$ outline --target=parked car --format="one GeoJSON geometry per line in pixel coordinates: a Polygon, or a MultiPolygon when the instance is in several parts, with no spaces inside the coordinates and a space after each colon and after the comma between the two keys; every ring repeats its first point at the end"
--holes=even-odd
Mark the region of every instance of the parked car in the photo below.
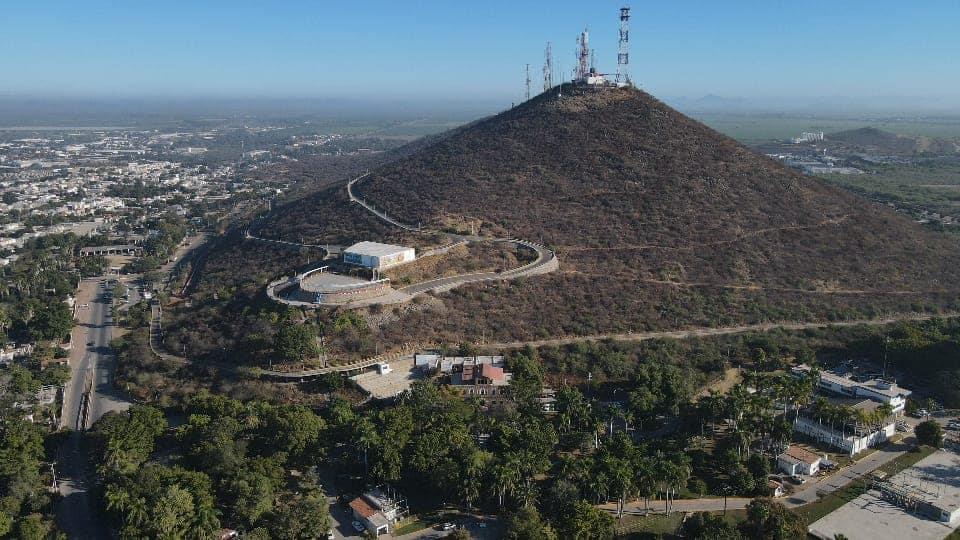
{"type": "Polygon", "coordinates": [[[352,524],[353,528],[359,533],[362,533],[365,529],[364,525],[360,522],[358,521],[353,521],[352,524]]]}
{"type": "Polygon", "coordinates": [[[456,528],[455,524],[448,522],[442,524],[441,529],[441,530],[446,531],[454,530],[456,528]]]}
{"type": "Polygon", "coordinates": [[[326,536],[327,540],[335,540],[335,536],[333,530],[331,529],[330,531],[329,529],[326,536]]]}

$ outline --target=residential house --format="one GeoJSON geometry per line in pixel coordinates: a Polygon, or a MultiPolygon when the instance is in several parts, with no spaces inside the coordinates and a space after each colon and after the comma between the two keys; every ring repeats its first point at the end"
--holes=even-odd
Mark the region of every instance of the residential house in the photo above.
{"type": "Polygon", "coordinates": [[[819,471],[822,458],[814,453],[795,445],[791,445],[781,454],[777,456],[777,462],[779,469],[791,476],[798,475],[806,475],[810,476],[814,475],[819,471]]]}

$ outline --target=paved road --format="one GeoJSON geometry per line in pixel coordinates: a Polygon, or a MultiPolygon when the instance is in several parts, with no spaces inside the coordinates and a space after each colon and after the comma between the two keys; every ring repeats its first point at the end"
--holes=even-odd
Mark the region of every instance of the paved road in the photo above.
{"type": "MultiPolygon", "coordinates": [[[[898,316],[870,319],[861,319],[839,322],[779,323],[766,323],[728,327],[712,327],[670,331],[661,331],[575,336],[551,339],[493,343],[478,343],[477,345],[486,349],[518,349],[528,345],[535,347],[566,344],[585,341],[601,341],[605,340],[624,341],[642,341],[654,339],[686,339],[698,337],[728,335],[753,332],[767,332],[777,329],[794,330],[865,325],[884,325],[907,320],[927,320],[939,317],[959,316],[955,313],[937,315],[909,313],[898,316]]],[[[369,358],[345,365],[337,365],[301,371],[290,372],[270,370],[261,371],[261,375],[285,379],[303,379],[334,372],[345,372],[364,369],[384,360],[382,356],[369,358]]]]}
{"type": "MultiPolygon", "coordinates": [[[[831,493],[843,487],[852,481],[864,476],[905,453],[915,444],[915,440],[909,438],[876,451],[854,463],[827,477],[811,479],[793,494],[780,500],[787,507],[794,508],[814,502],[826,494],[831,493]]],[[[681,499],[674,502],[672,510],[676,512],[724,511],[724,498],[681,499]]],[[[726,502],[726,508],[730,510],[746,508],[753,498],[729,497],[726,502]]],[[[625,506],[624,514],[639,515],[647,514],[643,501],[633,501],[625,506]]],[[[652,512],[664,512],[664,500],[650,500],[649,507],[652,512]]],[[[598,506],[605,511],[617,513],[617,503],[607,503],[598,506]]]]}
{"type": "MultiPolygon", "coordinates": [[[[488,238],[477,236],[459,236],[459,240],[482,242],[501,242],[510,243],[526,247],[535,250],[537,257],[533,262],[501,272],[483,272],[438,278],[411,285],[398,289],[402,292],[412,296],[430,291],[443,292],[468,283],[515,278],[551,272],[559,268],[559,262],[554,252],[543,246],[522,240],[497,238],[488,238]]],[[[419,232],[423,229],[419,225],[415,227],[401,223],[353,194],[353,185],[370,174],[368,173],[347,182],[347,192],[350,200],[357,203],[381,219],[395,226],[410,231],[419,232]]]]}
{"type": "Polygon", "coordinates": [[[404,224],[392,218],[385,213],[375,208],[364,200],[355,196],[352,189],[354,184],[367,176],[371,173],[367,173],[351,180],[347,184],[347,191],[350,201],[358,203],[367,210],[393,225],[406,230],[416,232],[421,230],[420,226],[413,226],[404,224]]]}
{"type": "Polygon", "coordinates": [[[536,253],[536,258],[533,262],[501,272],[482,272],[432,279],[400,288],[398,290],[409,295],[414,296],[429,291],[443,292],[465,284],[486,281],[491,281],[507,279],[550,272],[558,268],[558,260],[553,251],[539,245],[519,240],[492,240],[517,244],[533,249],[536,253]]]}
{"type": "Polygon", "coordinates": [[[107,532],[96,518],[98,514],[89,492],[94,483],[94,473],[82,443],[82,433],[106,412],[126,409],[130,404],[113,389],[112,380],[115,364],[109,345],[112,335],[113,324],[110,315],[110,306],[105,294],[113,287],[102,287],[99,279],[83,280],[77,294],[78,308],[77,313],[78,323],[73,332],[73,349],[70,359],[71,377],[64,389],[64,405],[60,425],[71,430],[70,435],[57,451],[57,466],[60,479],[59,489],[62,496],[57,509],[57,519],[60,529],[67,532],[71,539],[97,539],[107,537],[107,532]]]}

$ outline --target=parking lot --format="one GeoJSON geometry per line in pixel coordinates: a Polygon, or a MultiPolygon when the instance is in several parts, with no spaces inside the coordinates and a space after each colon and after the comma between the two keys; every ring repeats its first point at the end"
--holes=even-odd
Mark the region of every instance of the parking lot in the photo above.
{"type": "Polygon", "coordinates": [[[390,363],[391,372],[382,374],[375,371],[370,371],[351,377],[359,386],[373,398],[378,399],[390,398],[410,388],[411,383],[421,377],[413,368],[414,364],[413,356],[397,359],[390,363]]]}
{"type": "MultiPolygon", "coordinates": [[[[812,524],[809,529],[811,534],[819,538],[832,539],[837,534],[842,534],[853,540],[874,540],[886,538],[900,538],[940,540],[944,538],[960,525],[960,517],[949,524],[909,512],[904,508],[883,498],[878,490],[872,489],[812,524]]],[[[891,477],[889,481],[892,485],[919,495],[935,504],[953,509],[960,508],[960,455],[951,450],[942,450],[934,453],[907,469],[891,477]]]]}

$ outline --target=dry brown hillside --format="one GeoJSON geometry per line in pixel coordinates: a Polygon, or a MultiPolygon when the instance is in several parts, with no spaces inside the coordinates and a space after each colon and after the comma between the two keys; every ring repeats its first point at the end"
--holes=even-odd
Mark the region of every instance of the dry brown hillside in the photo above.
{"type": "MultiPolygon", "coordinates": [[[[400,220],[440,228],[480,222],[482,234],[512,236],[542,242],[558,251],[561,272],[514,282],[471,286],[441,296],[444,305],[402,314],[383,330],[386,337],[439,336],[448,339],[479,336],[513,338],[781,319],[835,318],[889,311],[953,308],[960,288],[960,259],[955,242],[928,232],[890,210],[787,169],[666,106],[646,93],[631,89],[586,92],[566,87],[563,98],[540,96],[513,109],[458,130],[407,157],[380,168],[355,187],[360,194],[400,220]]],[[[394,235],[347,202],[340,189],[317,195],[280,216],[263,230],[275,236],[303,235],[322,243],[394,235]]]]}

